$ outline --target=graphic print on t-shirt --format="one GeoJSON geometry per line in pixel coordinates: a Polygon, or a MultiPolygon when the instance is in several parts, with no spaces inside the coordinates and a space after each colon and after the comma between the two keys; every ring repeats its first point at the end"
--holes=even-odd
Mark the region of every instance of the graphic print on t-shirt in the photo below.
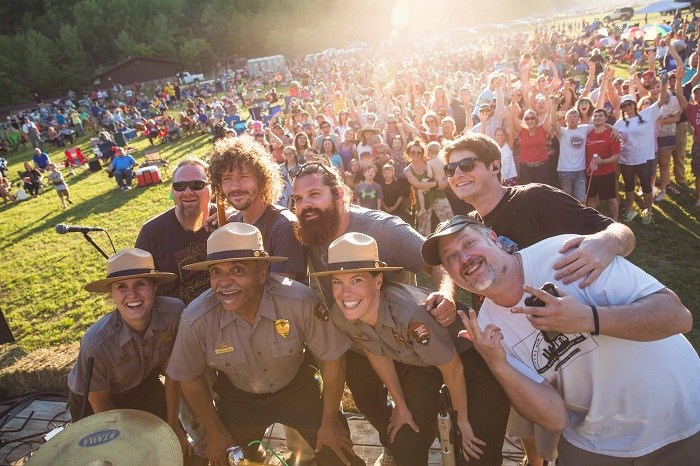
{"type": "Polygon", "coordinates": [[[536,330],[514,345],[512,349],[523,362],[530,360],[533,368],[543,377],[550,381],[554,379],[557,372],[563,369],[574,361],[578,357],[591,351],[598,347],[597,342],[587,333],[566,334],[550,332],[549,336],[544,332],[536,330]]]}
{"type": "Polygon", "coordinates": [[[208,288],[209,280],[207,274],[198,273],[194,274],[183,270],[184,266],[205,260],[206,256],[206,245],[193,242],[186,248],[174,252],[174,256],[178,269],[177,274],[180,281],[180,294],[184,302],[188,303],[195,299],[202,291],[208,288]]]}
{"type": "Polygon", "coordinates": [[[582,137],[578,135],[575,135],[571,137],[570,142],[571,147],[575,149],[579,149],[584,146],[585,141],[582,137]]]}

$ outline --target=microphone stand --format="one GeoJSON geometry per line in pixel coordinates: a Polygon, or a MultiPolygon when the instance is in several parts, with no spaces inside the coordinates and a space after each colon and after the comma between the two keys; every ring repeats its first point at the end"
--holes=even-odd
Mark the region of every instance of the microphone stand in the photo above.
{"type": "MultiPolygon", "coordinates": [[[[89,235],[88,232],[83,232],[84,237],[92,246],[96,248],[99,253],[106,259],[110,258],[109,257],[94,241],[89,235]]],[[[107,235],[114,251],[116,254],[116,250],[110,236],[109,235],[107,231],[104,231],[107,235]]]]}

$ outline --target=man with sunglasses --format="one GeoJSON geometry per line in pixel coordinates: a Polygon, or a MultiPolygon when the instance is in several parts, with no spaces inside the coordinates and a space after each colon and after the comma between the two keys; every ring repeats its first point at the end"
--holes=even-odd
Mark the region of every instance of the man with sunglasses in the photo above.
{"type": "MultiPolygon", "coordinates": [[[[445,280],[445,271],[440,267],[430,267],[423,262],[420,251],[424,237],[399,218],[381,211],[363,208],[350,203],[352,193],[335,169],[317,161],[310,161],[289,171],[293,181],[292,201],[299,221],[295,226],[295,234],[309,252],[309,261],[315,273],[329,270],[327,253],[329,244],[345,233],[358,232],[371,236],[377,243],[379,259],[390,266],[403,268],[405,272],[428,275],[441,291],[429,294],[425,309],[443,326],[448,327],[457,320],[451,280],[445,280]]],[[[476,436],[486,442],[481,460],[472,459],[469,464],[482,465],[500,465],[502,461],[501,453],[509,404],[506,396],[480,356],[467,344],[456,349],[461,353],[469,388],[468,411],[476,436]]],[[[393,465],[387,433],[393,410],[387,402],[387,391],[364,355],[350,351],[346,354],[347,368],[347,384],[359,409],[378,432],[380,440],[385,449],[375,465],[393,465]]],[[[318,277],[320,287],[327,303],[334,303],[330,277],[318,277]]],[[[411,284],[411,278],[400,272],[385,273],[385,280],[411,284]]]]}
{"type": "MultiPolygon", "coordinates": [[[[156,270],[176,274],[177,280],[159,285],[156,294],[178,298],[188,304],[210,287],[209,278],[207,271],[184,270],[185,266],[206,260],[206,244],[210,234],[204,226],[206,218],[216,214],[216,205],[211,203],[212,194],[207,174],[208,164],[199,158],[187,157],[179,162],[173,173],[172,196],[176,206],[146,222],[142,227],[136,241],[135,247],[150,252],[153,257],[156,270]]],[[[194,441],[194,451],[201,455],[205,433],[187,403],[182,402],[180,407],[183,424],[194,441]]],[[[195,458],[188,458],[192,465],[199,464],[195,458]]]]}
{"type": "MultiPolygon", "coordinates": [[[[591,284],[616,257],[628,255],[634,247],[635,241],[633,232],[627,227],[604,216],[594,209],[583,206],[572,197],[557,189],[547,185],[534,183],[512,187],[502,186],[500,179],[501,160],[498,144],[486,135],[470,133],[453,141],[444,148],[442,154],[449,185],[459,198],[473,205],[475,209],[473,215],[498,234],[512,240],[522,249],[549,237],[569,233],[579,235],[565,242],[560,252],[575,250],[553,263],[557,272],[555,278],[569,284],[583,278],[579,286],[584,288],[591,284]]],[[[534,455],[534,442],[524,439],[530,465],[542,465],[542,460],[534,455]]]]}
{"type": "Polygon", "coordinates": [[[159,286],[158,295],[177,297],[187,304],[209,287],[208,277],[207,273],[182,270],[184,266],[204,259],[206,252],[206,242],[210,233],[203,227],[207,217],[216,213],[216,205],[211,203],[212,194],[207,175],[208,164],[199,158],[189,157],[180,161],[173,173],[172,196],[176,206],[144,223],[134,246],[152,253],[157,270],[176,274],[179,280],[159,286]]]}

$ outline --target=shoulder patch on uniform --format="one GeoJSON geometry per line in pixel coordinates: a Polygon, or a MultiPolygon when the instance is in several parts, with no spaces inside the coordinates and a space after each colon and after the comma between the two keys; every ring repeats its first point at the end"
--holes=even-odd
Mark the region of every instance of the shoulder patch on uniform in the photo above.
{"type": "Polygon", "coordinates": [[[329,312],[325,305],[320,301],[315,305],[314,309],[314,313],[315,317],[322,321],[328,321],[329,319],[329,312]]]}
{"type": "Polygon", "coordinates": [[[161,339],[160,337],[161,342],[167,342],[171,340],[172,340],[173,336],[171,332],[170,331],[166,331],[161,334],[161,339]]]}
{"type": "Polygon", "coordinates": [[[430,332],[428,327],[426,323],[416,321],[412,321],[408,327],[408,334],[411,339],[416,342],[423,345],[427,345],[430,340],[430,332]]]}

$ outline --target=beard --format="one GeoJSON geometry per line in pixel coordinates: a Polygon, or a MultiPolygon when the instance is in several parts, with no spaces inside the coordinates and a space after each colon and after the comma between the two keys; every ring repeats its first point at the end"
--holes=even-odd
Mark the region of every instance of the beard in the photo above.
{"type": "Polygon", "coordinates": [[[336,237],[336,231],[340,221],[340,213],[338,207],[338,200],[334,198],[330,207],[322,210],[314,207],[307,208],[299,214],[297,222],[294,225],[294,234],[298,241],[303,245],[308,247],[329,245],[336,237]],[[307,213],[312,213],[317,214],[316,218],[310,219],[306,219],[307,213]]]}
{"type": "Polygon", "coordinates": [[[188,204],[183,206],[179,206],[178,211],[179,215],[179,219],[183,227],[184,228],[189,230],[194,229],[201,225],[204,218],[203,212],[200,207],[199,203],[192,205],[188,204]]]}
{"type": "Polygon", "coordinates": [[[234,208],[240,211],[243,211],[249,208],[252,204],[260,195],[259,191],[255,190],[251,191],[241,190],[232,190],[225,193],[228,201],[234,208]],[[234,203],[233,196],[240,196],[242,195],[247,195],[242,200],[238,200],[234,203]]]}

